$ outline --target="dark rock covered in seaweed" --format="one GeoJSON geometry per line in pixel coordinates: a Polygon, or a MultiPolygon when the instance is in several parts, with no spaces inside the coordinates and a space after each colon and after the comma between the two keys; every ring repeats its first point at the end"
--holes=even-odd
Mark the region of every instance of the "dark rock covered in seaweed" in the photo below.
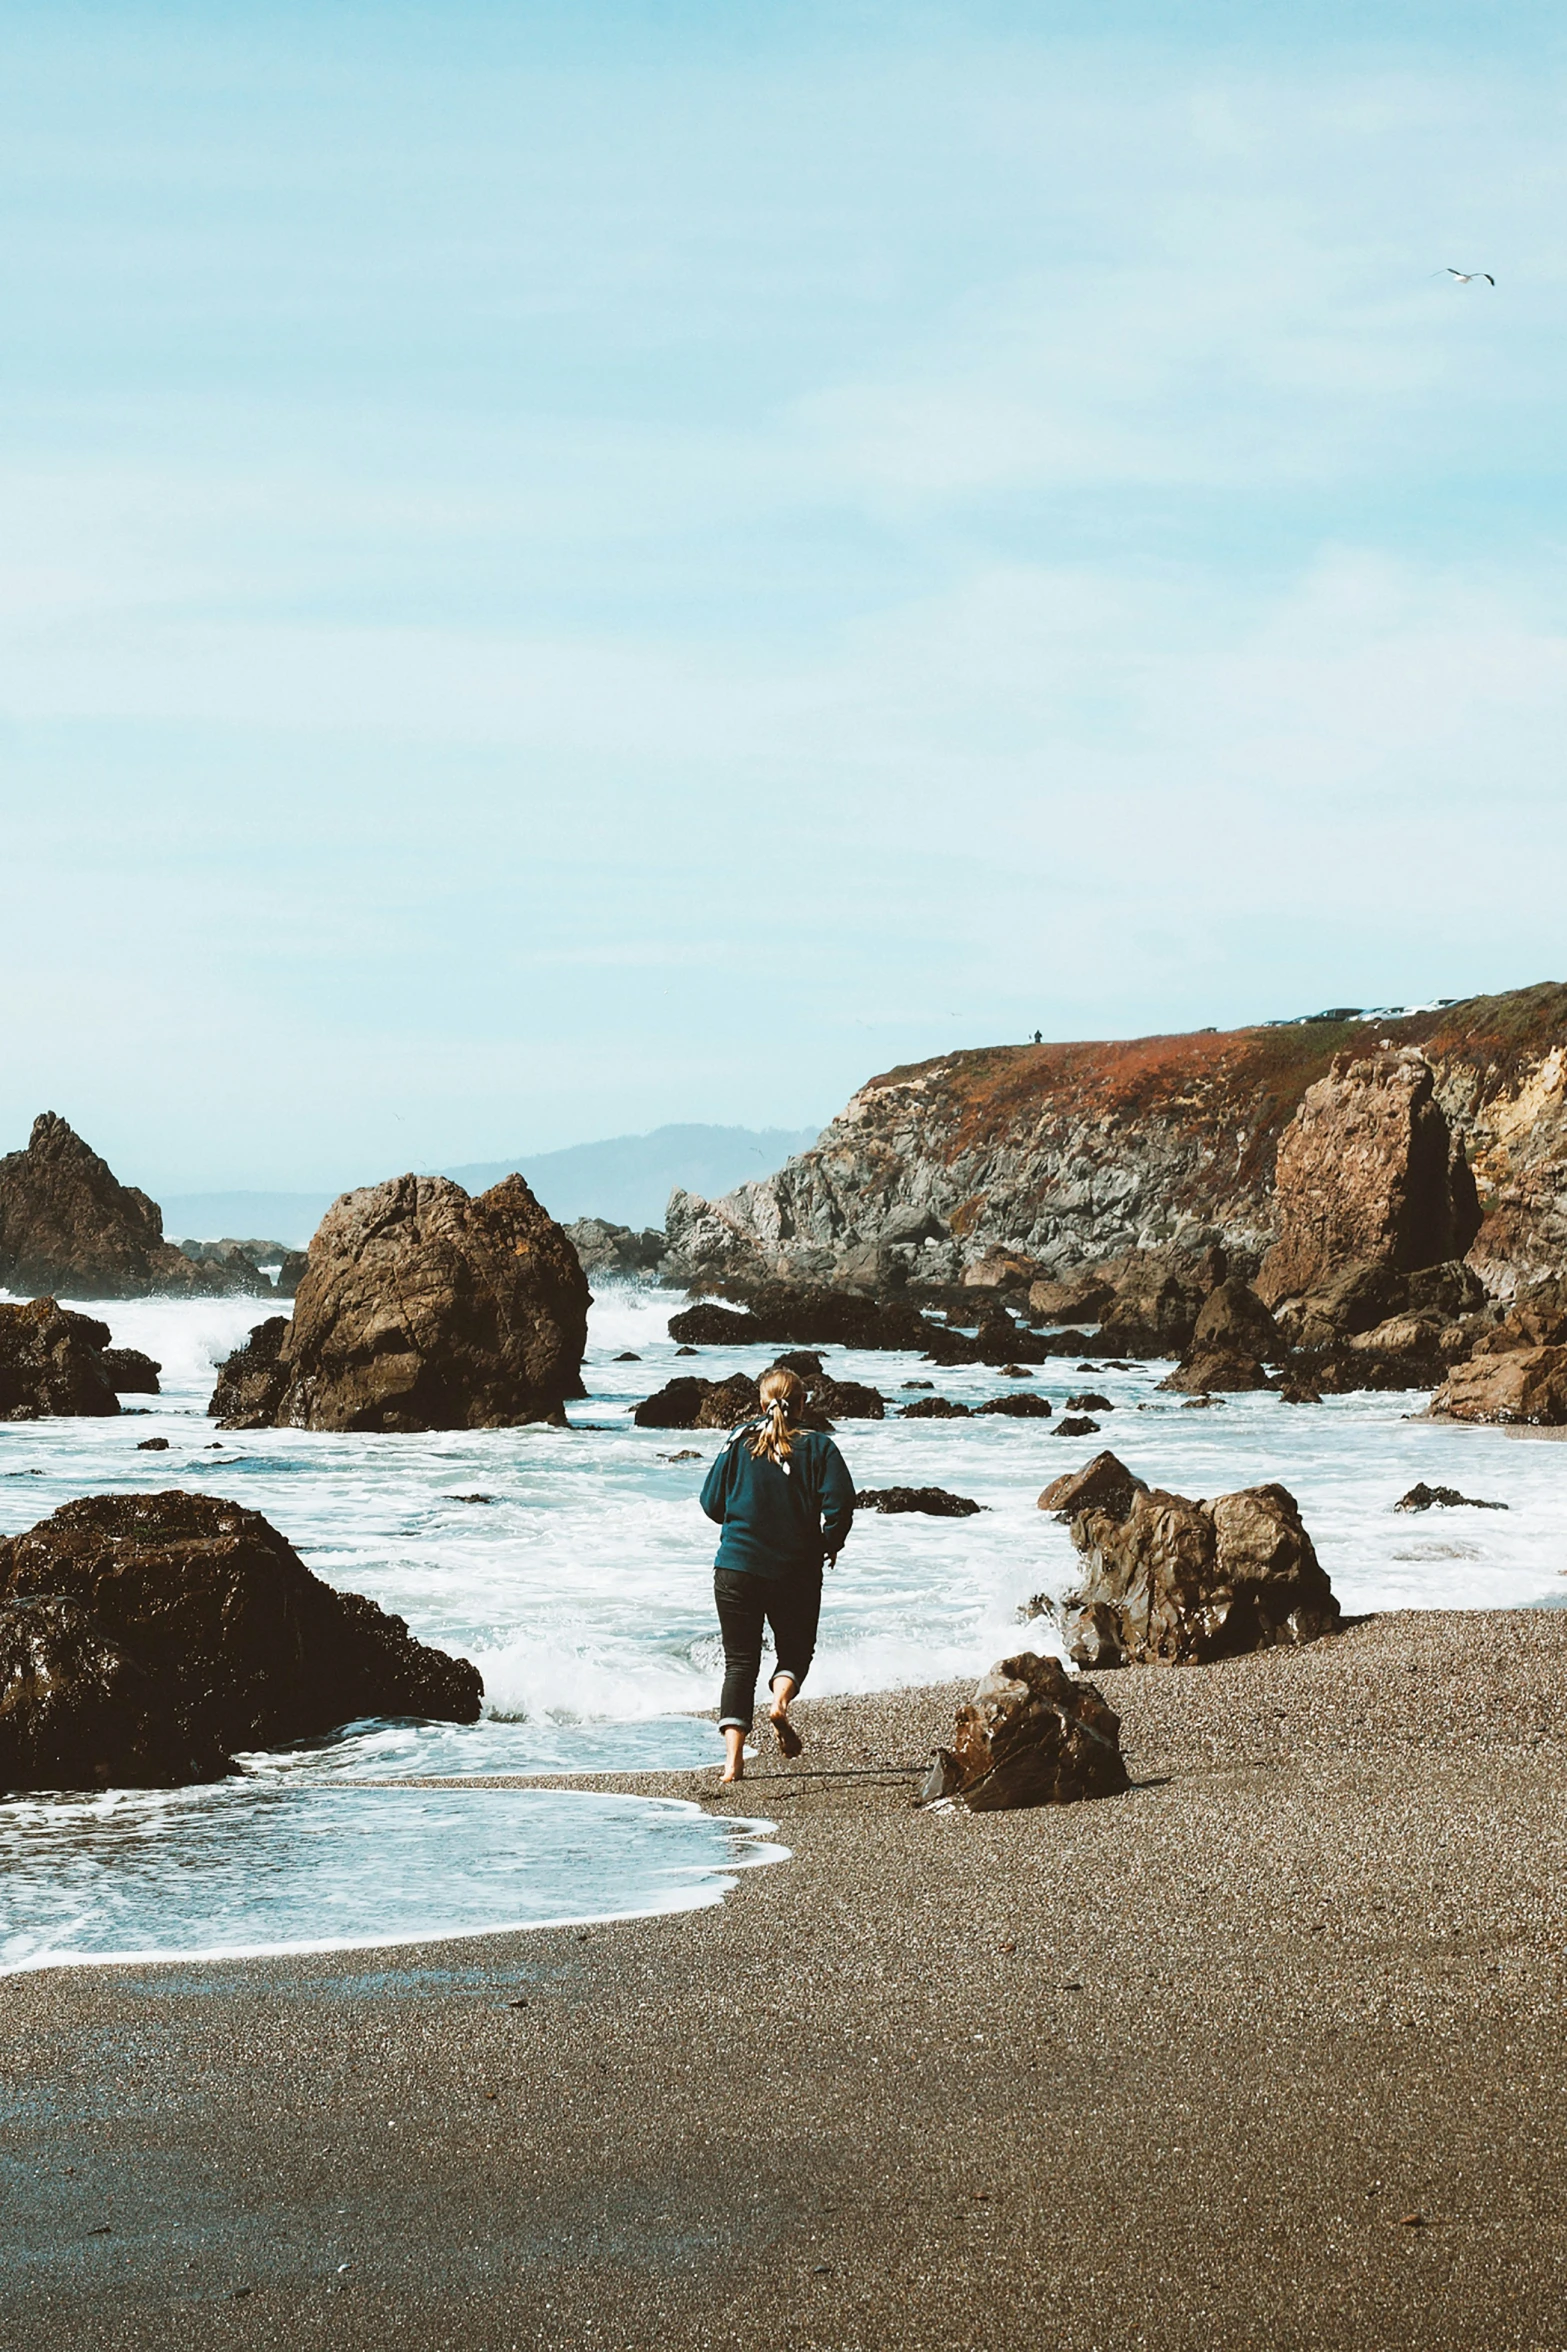
{"type": "Polygon", "coordinates": [[[386,1432],[513,1426],[562,1416],[565,1400],[582,1395],[580,1368],[585,1342],[589,1289],[568,1238],[516,1174],[476,1198],[448,1178],[407,1175],[339,1198],[316,1229],[291,1322],[268,1321],[221,1371],[212,1407],[226,1427],[289,1426],[328,1430],[386,1432]]]}
{"type": "Polygon", "coordinates": [[[925,1802],[953,1799],[973,1812],[1070,1802],[1120,1793],[1131,1785],[1120,1751],[1119,1720],[1092,1684],[1073,1679],[1055,1658],[1024,1653],[998,1662],[979,1683],[971,1702],[957,1711],[951,1748],[940,1748],[923,1792],[925,1802]]]}
{"type": "Polygon", "coordinates": [[[155,1682],[94,1616],[72,1599],[52,1594],[0,1603],[0,1791],[172,1785],[225,1769],[226,1760],[207,1746],[193,1748],[163,1704],[155,1682]]]}
{"type": "Polygon", "coordinates": [[[894,1487],[882,1489],[868,1489],[855,1493],[855,1509],[895,1515],[915,1513],[940,1517],[965,1517],[978,1514],[984,1507],[976,1501],[936,1487],[894,1487]]]}
{"type": "MultiPolygon", "coordinates": [[[[68,1604],[92,1622],[46,1617],[50,1643],[76,1643],[82,1663],[84,1720],[99,1721],[117,1692],[142,1722],[152,1781],[203,1779],[223,1773],[235,1751],[319,1736],[361,1716],[411,1716],[470,1722],[479,1715],[483,1683],[472,1664],[412,1640],[404,1622],[359,1595],[338,1593],[311,1574],[282,1535],[261,1515],[226,1500],[171,1490],[150,1495],[100,1494],[68,1504],[30,1530],[0,1542],[0,1605],[48,1601],[68,1604]]],[[[55,1737],[38,1711],[47,1692],[36,1674],[37,1695],[17,1715],[19,1748],[55,1737]]],[[[85,1750],[53,1779],[15,1785],[95,1786],[96,1756],[85,1750]]]]}

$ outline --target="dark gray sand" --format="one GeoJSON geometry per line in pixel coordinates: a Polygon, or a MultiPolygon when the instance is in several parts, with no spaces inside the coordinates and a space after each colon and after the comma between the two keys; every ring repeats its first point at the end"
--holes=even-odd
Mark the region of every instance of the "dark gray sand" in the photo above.
{"type": "MultiPolygon", "coordinates": [[[[780,2347],[1323,2348],[1336,2352],[1567,2346],[1567,2069],[1564,2065],[1567,1613],[1387,1615],[1299,1655],[1105,1677],[1138,1787],[1096,1806],[974,1818],[913,1812],[910,1780],[783,1780],[770,1753],[734,1807],[774,1817],[795,1860],[749,1873],[718,1909],[644,1922],[286,1962],[47,1972],[0,1985],[0,2343],[86,2352],[168,2348],[780,2347]]],[[[918,1759],[951,1723],[951,1690],[801,1708],[810,1767],[918,1759]]],[[[679,1794],[712,1785],[694,1777],[631,1784],[679,1794]]]]}

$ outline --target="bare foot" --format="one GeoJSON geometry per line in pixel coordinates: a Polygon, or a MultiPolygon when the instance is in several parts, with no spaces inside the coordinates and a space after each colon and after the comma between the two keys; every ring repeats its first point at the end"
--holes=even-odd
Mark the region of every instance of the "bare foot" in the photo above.
{"type": "Polygon", "coordinates": [[[735,1725],[725,1725],[723,1731],[726,1752],[724,1768],[720,1775],[720,1785],[729,1785],[741,1781],[744,1776],[744,1731],[735,1725]]]}
{"type": "Polygon", "coordinates": [[[744,1777],[743,1762],[735,1764],[732,1768],[726,1767],[720,1774],[720,1785],[727,1785],[742,1781],[744,1777]]]}
{"type": "Polygon", "coordinates": [[[803,1752],[803,1740],[789,1719],[787,1711],[788,1700],[775,1698],[770,1711],[770,1720],[781,1752],[786,1759],[795,1758],[803,1752]]]}

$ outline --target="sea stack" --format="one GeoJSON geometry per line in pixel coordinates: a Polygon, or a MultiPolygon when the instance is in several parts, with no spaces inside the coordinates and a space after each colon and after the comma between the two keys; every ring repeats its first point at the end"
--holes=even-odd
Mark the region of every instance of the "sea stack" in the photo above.
{"type": "Polygon", "coordinates": [[[161,1208],[144,1191],[119,1183],[106,1162],[57,1113],[43,1112],[34,1122],[27,1147],[0,1158],[0,1284],[13,1292],[112,1299],[164,1294],[262,1293],[271,1287],[250,1268],[240,1270],[194,1264],[163,1237],[161,1208]]]}
{"type": "Polygon", "coordinates": [[[571,1241],[515,1173],[476,1198],[450,1179],[409,1174],[340,1197],[313,1236],[291,1323],[274,1317],[222,1366],[209,1411],[225,1427],[289,1426],[322,1430],[389,1433],[508,1426],[562,1418],[565,1401],[579,1396],[590,1292],[571,1241]]]}

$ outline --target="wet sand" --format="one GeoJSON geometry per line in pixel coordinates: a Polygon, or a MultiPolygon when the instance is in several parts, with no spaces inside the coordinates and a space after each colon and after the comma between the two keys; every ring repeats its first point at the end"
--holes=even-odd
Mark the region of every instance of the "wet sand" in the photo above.
{"type": "MultiPolygon", "coordinates": [[[[1051,2352],[1321,2347],[1326,2352],[1567,2347],[1567,1612],[1386,1615],[1298,1655],[1103,1677],[1137,1786],[1096,1805],[974,1818],[914,1811],[910,1776],[809,1780],[764,1752],[744,1790],[718,1798],[711,1775],[612,1781],[771,1817],[794,1860],[748,1873],[717,1909],[632,1923],[282,1961],[47,1972],[0,1982],[0,2342],[85,2352],[262,2347],[501,2352],[508,2347],[1049,2347],[1051,2352]]],[[[801,1707],[808,1769],[915,1763],[950,1726],[956,1688],[801,1707]]]]}

